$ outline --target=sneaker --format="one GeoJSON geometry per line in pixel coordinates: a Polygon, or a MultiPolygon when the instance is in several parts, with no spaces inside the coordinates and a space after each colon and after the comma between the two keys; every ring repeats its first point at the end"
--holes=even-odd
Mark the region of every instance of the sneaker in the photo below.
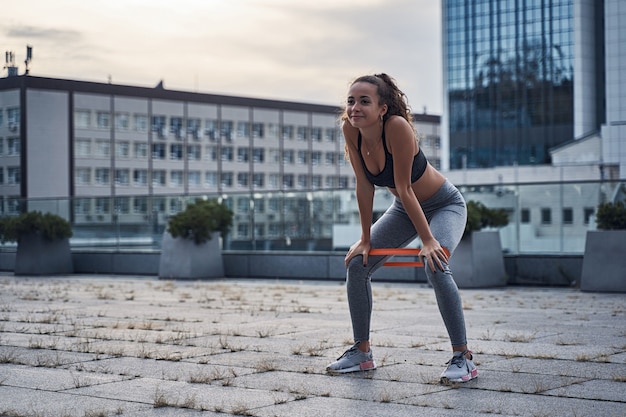
{"type": "Polygon", "coordinates": [[[445,383],[454,382],[466,382],[478,377],[478,372],[473,360],[472,352],[467,350],[463,352],[454,352],[452,359],[447,362],[448,366],[441,374],[441,382],[445,383]],[[470,353],[471,359],[466,358],[466,353],[470,353]]]}
{"type": "Polygon", "coordinates": [[[347,350],[334,362],[328,365],[326,369],[328,373],[346,373],[358,371],[372,370],[377,368],[373,358],[373,354],[371,349],[366,353],[358,349],[358,343],[356,343],[347,350]]]}

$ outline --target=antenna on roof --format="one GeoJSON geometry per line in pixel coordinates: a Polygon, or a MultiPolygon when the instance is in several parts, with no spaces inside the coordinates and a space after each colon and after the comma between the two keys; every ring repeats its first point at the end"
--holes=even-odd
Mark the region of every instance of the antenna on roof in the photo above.
{"type": "MultiPolygon", "coordinates": [[[[18,68],[14,61],[16,57],[14,51],[5,51],[5,65],[3,68],[8,70],[8,77],[18,76],[18,68]]],[[[24,61],[26,66],[24,75],[29,75],[29,65],[32,59],[32,46],[27,45],[26,56],[26,60],[24,61]]]]}
{"type": "Polygon", "coordinates": [[[26,60],[24,61],[25,63],[25,75],[28,75],[29,73],[29,65],[32,60],[32,51],[33,47],[29,45],[27,45],[26,60]]]}

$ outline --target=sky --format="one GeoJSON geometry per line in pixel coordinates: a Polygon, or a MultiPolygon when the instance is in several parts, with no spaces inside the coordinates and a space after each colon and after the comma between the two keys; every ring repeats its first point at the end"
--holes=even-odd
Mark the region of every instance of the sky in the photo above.
{"type": "Polygon", "coordinates": [[[29,74],[36,76],[153,87],[162,80],[166,89],[334,105],[342,105],[350,82],[359,75],[386,72],[397,80],[415,113],[442,114],[441,2],[434,0],[75,0],[24,0],[3,3],[0,21],[0,51],[4,60],[5,50],[14,52],[19,75],[24,73],[27,44],[34,48],[29,74]]]}

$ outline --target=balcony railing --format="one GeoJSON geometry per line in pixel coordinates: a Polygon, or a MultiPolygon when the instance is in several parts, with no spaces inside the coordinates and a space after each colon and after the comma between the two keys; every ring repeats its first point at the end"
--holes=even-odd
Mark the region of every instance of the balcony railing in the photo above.
{"type": "MultiPolygon", "coordinates": [[[[353,190],[317,190],[313,191],[291,191],[245,192],[222,194],[96,197],[83,197],[72,199],[34,199],[24,200],[6,197],[0,201],[2,215],[11,216],[24,211],[36,210],[58,214],[70,221],[73,233],[70,243],[73,249],[133,251],[158,251],[169,217],[184,209],[187,203],[199,198],[219,199],[229,206],[235,214],[233,226],[229,234],[223,241],[223,250],[252,250],[345,251],[360,235],[359,217],[353,190]]],[[[493,184],[458,186],[466,200],[476,200],[491,208],[502,208],[509,213],[509,224],[500,230],[504,252],[514,254],[580,254],[584,252],[586,232],[595,229],[595,213],[599,203],[622,198],[626,193],[626,186],[622,182],[602,181],[587,181],[507,185],[493,184]]],[[[374,203],[375,216],[382,214],[394,197],[384,189],[378,189],[374,203]]],[[[16,244],[6,243],[1,246],[9,249],[16,244]]]]}

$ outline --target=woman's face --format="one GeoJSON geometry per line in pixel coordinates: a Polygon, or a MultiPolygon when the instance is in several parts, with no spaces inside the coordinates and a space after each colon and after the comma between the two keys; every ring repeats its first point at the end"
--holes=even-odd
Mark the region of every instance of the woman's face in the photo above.
{"type": "Polygon", "coordinates": [[[346,105],[346,112],[349,121],[354,128],[363,128],[379,122],[387,110],[387,105],[379,105],[379,98],[377,90],[377,86],[368,82],[355,82],[349,89],[346,105]]]}

